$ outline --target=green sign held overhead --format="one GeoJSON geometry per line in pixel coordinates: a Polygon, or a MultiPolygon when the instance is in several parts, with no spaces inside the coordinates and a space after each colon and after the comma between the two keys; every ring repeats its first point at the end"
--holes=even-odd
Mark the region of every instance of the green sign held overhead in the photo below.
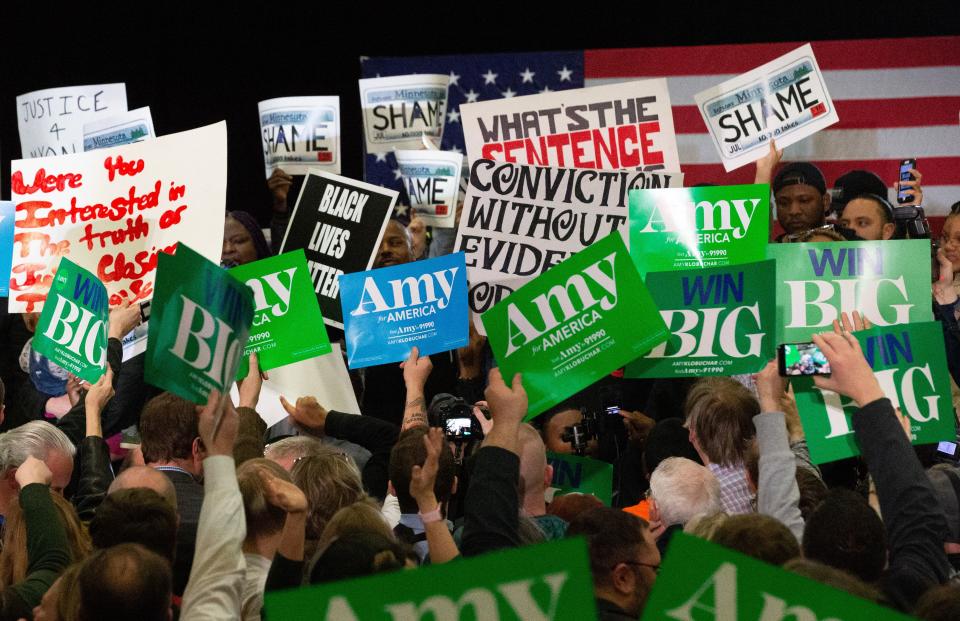
{"type": "Polygon", "coordinates": [[[598,498],[605,506],[610,506],[612,501],[613,473],[613,465],[599,460],[573,455],[548,452],[547,459],[553,470],[551,486],[555,491],[555,497],[568,493],[575,492],[592,495],[598,498]]]}
{"type": "Polygon", "coordinates": [[[769,185],[752,185],[634,190],[629,191],[630,251],[637,269],[641,273],[723,266],[764,260],[770,225],[769,185]]]}
{"type": "Polygon", "coordinates": [[[643,611],[642,621],[737,621],[743,619],[758,620],[885,621],[909,621],[909,617],[895,611],[718,545],[684,533],[677,533],[670,541],[659,573],[643,611]]]}
{"type": "Polygon", "coordinates": [[[32,349],[86,382],[96,382],[105,371],[109,320],[108,296],[105,286],[96,276],[63,257],[60,263],[53,281],[32,341],[32,349]]]}
{"type": "Polygon", "coordinates": [[[646,283],[671,334],[669,339],[626,367],[625,376],[631,378],[670,378],[674,377],[747,374],[759,371],[775,355],[775,269],[774,260],[740,265],[689,271],[655,272],[647,275],[646,283]]]}
{"type": "Polygon", "coordinates": [[[414,572],[401,570],[340,582],[265,593],[265,619],[316,619],[344,621],[368,621],[488,619],[538,619],[589,621],[597,618],[585,542],[580,537],[498,552],[445,564],[424,566],[414,572]]]}
{"type": "Polygon", "coordinates": [[[777,261],[778,343],[809,342],[813,333],[832,330],[832,322],[839,319],[840,312],[851,313],[856,310],[878,327],[932,320],[930,242],[926,240],[887,240],[881,241],[780,244],[769,244],[767,255],[777,261]]]}
{"type": "MultiPolygon", "coordinates": [[[[913,444],[926,444],[955,439],[955,418],[952,407],[951,382],[946,362],[942,328],[940,322],[923,322],[854,332],[869,363],[884,393],[911,423],[911,440],[913,444]]],[[[816,388],[810,377],[792,379],[797,405],[813,463],[824,463],[860,454],[850,419],[859,406],[837,393],[816,388]]]]}
{"type": "Polygon", "coordinates": [[[239,378],[247,375],[247,356],[256,352],[261,370],[268,370],[329,353],[331,347],[314,290],[303,250],[297,250],[233,268],[229,273],[252,289],[255,308],[249,339],[246,344],[240,366],[239,378]]]}
{"type": "Polygon", "coordinates": [[[212,389],[226,393],[236,376],[238,365],[248,338],[254,310],[254,301],[250,288],[216,265],[181,243],[173,256],[165,253],[159,254],[155,291],[152,304],[145,365],[146,381],[196,403],[204,403],[212,389]]]}
{"type": "Polygon", "coordinates": [[[646,352],[667,338],[668,333],[653,301],[632,263],[619,233],[615,232],[557,265],[513,293],[482,315],[482,320],[502,374],[507,381],[520,371],[529,401],[527,420],[535,416],[646,352]]]}

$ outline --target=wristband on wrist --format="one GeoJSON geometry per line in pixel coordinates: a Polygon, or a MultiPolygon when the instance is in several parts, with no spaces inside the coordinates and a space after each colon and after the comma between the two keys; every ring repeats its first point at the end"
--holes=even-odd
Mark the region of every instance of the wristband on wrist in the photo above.
{"type": "Polygon", "coordinates": [[[443,517],[441,513],[441,507],[439,503],[435,509],[426,513],[420,512],[418,514],[424,524],[427,524],[443,520],[443,517]]]}

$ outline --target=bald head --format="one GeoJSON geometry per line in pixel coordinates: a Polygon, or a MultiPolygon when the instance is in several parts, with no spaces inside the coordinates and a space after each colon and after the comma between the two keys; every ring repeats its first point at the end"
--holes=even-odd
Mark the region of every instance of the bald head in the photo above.
{"type": "Polygon", "coordinates": [[[132,466],[121,472],[111,484],[108,490],[108,495],[123,489],[144,488],[153,490],[161,496],[176,510],[177,504],[176,491],[170,479],[161,472],[146,466],[132,466]]]}
{"type": "Polygon", "coordinates": [[[533,516],[542,515],[545,511],[544,493],[552,478],[552,469],[547,462],[545,445],[539,433],[530,424],[522,424],[519,429],[520,459],[520,483],[521,501],[528,514],[533,516]]]}

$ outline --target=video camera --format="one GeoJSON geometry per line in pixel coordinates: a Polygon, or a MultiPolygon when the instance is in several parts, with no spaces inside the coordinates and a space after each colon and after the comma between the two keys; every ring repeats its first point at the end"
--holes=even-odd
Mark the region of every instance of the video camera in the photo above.
{"type": "MultiPolygon", "coordinates": [[[[482,426],[473,414],[473,405],[458,397],[444,393],[435,396],[429,409],[428,416],[431,426],[438,426],[443,428],[448,441],[459,443],[463,443],[475,440],[482,440],[484,436],[482,426]]],[[[480,408],[484,415],[488,415],[484,408],[480,408]]]]}
{"type": "Polygon", "coordinates": [[[576,455],[584,455],[591,440],[599,438],[615,425],[623,426],[619,414],[620,406],[609,406],[602,410],[580,407],[582,417],[581,421],[574,425],[565,427],[561,437],[562,442],[570,443],[576,455]]]}

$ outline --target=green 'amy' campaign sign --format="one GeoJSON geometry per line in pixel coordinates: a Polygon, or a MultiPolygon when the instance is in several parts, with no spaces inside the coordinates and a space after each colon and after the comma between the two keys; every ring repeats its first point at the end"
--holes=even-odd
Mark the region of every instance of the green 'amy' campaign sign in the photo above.
{"type": "Polygon", "coordinates": [[[667,338],[668,333],[654,302],[633,265],[619,233],[614,232],[552,268],[510,295],[481,316],[490,343],[506,382],[516,373],[522,372],[523,384],[529,399],[527,421],[614,370],[635,359],[667,338]]]}
{"type": "Polygon", "coordinates": [[[932,320],[931,299],[930,242],[926,240],[887,240],[883,241],[769,244],[768,257],[777,260],[778,343],[809,342],[813,333],[829,330],[840,312],[858,311],[878,327],[932,320]]]}
{"type": "Polygon", "coordinates": [[[573,455],[548,452],[547,459],[553,470],[551,487],[554,491],[554,497],[573,492],[595,495],[605,506],[610,506],[612,501],[613,465],[599,460],[573,455]]]}
{"type": "Polygon", "coordinates": [[[248,286],[253,293],[254,307],[253,324],[245,346],[238,376],[245,377],[247,373],[247,356],[257,352],[260,369],[267,370],[330,353],[331,347],[303,251],[299,249],[294,251],[233,268],[229,273],[248,286]]]}
{"type": "Polygon", "coordinates": [[[32,349],[87,382],[96,382],[105,371],[109,318],[108,297],[105,285],[94,275],[63,257],[55,275],[32,341],[32,349]]]}
{"type": "Polygon", "coordinates": [[[909,621],[909,617],[895,611],[718,545],[684,533],[677,533],[671,540],[658,575],[644,609],[642,621],[687,620],[734,621],[742,619],[771,620],[878,621],[909,621]]]}
{"type": "MultiPolygon", "coordinates": [[[[869,363],[885,395],[910,419],[912,444],[925,444],[954,439],[956,435],[951,392],[951,382],[946,361],[942,329],[940,322],[923,322],[854,332],[869,363]]],[[[852,401],[831,391],[824,391],[814,386],[812,378],[804,377],[792,380],[797,405],[813,463],[824,463],[860,454],[854,435],[850,417],[859,407],[852,401]]]]}
{"type": "Polygon", "coordinates": [[[384,621],[432,619],[439,621],[463,619],[513,619],[594,620],[596,615],[586,544],[580,537],[493,553],[451,563],[424,566],[414,572],[401,570],[340,582],[265,593],[265,619],[306,619],[384,621]]]}
{"type": "Polygon", "coordinates": [[[769,186],[765,184],[751,185],[629,190],[629,205],[630,253],[640,273],[722,266],[764,260],[770,227],[769,186]]]}
{"type": "Polygon", "coordinates": [[[668,378],[672,377],[745,374],[758,372],[775,354],[774,336],[776,311],[774,260],[699,270],[649,273],[645,282],[670,332],[670,338],[626,367],[625,376],[631,378],[668,378]]]}
{"type": "Polygon", "coordinates": [[[238,364],[248,338],[254,310],[253,296],[249,287],[235,278],[231,274],[181,243],[177,245],[176,255],[159,254],[155,290],[151,307],[144,377],[148,382],[196,403],[204,403],[212,389],[225,393],[236,376],[238,364]]]}

